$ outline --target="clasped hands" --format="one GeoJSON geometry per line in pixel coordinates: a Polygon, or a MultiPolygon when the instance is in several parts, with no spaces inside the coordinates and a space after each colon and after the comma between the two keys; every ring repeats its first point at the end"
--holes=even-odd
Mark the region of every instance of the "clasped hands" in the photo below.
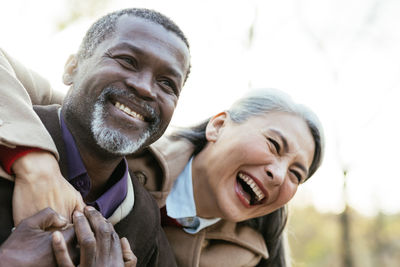
{"type": "Polygon", "coordinates": [[[72,217],[73,225],[50,208],[47,208],[24,220],[17,226],[10,236],[0,247],[0,262],[6,266],[54,266],[71,267],[78,263],[80,267],[97,266],[118,266],[135,267],[137,259],[133,253],[126,238],[120,239],[113,227],[99,212],[92,207],[86,206],[83,212],[75,211],[72,217]]]}
{"type": "Polygon", "coordinates": [[[79,263],[79,267],[94,266],[124,266],[135,267],[137,261],[126,238],[119,238],[112,225],[97,211],[91,207],[86,207],[81,196],[61,174],[56,158],[50,153],[46,151],[36,151],[28,154],[16,160],[12,166],[15,177],[15,185],[13,195],[13,212],[14,222],[17,227],[7,240],[0,246],[0,262],[6,266],[59,266],[70,267],[79,263]]]}

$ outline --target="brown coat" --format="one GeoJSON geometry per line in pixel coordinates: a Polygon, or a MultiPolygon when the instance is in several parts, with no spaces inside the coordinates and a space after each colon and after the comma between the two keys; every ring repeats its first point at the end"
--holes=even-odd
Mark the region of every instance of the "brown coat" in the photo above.
{"type": "MultiPolygon", "coordinates": [[[[179,266],[191,267],[204,266],[255,266],[262,257],[268,258],[268,253],[265,242],[260,234],[252,228],[223,220],[205,229],[196,234],[189,234],[178,228],[174,227],[163,227],[166,233],[169,241],[173,249],[179,266]]],[[[175,180],[182,171],[192,155],[193,149],[193,145],[185,140],[171,141],[168,137],[164,137],[152,145],[139,156],[128,158],[129,165],[133,172],[141,177],[140,181],[144,184],[145,188],[149,190],[161,207],[165,205],[166,197],[170,191],[175,180]]]]}
{"type": "MultiPolygon", "coordinates": [[[[31,108],[31,100],[36,104],[60,103],[61,99],[43,97],[51,94],[51,87],[43,79],[10,58],[0,51],[0,93],[1,97],[0,119],[6,123],[0,124],[0,144],[11,146],[16,145],[22,145],[39,147],[53,152],[58,156],[54,143],[41,124],[31,108]],[[25,130],[17,137],[16,133],[20,133],[21,124],[25,130]],[[27,96],[25,89],[29,92],[31,99],[27,96]],[[17,115],[14,107],[18,107],[19,111],[17,115]],[[26,82],[21,83],[18,79],[26,82]],[[34,141],[31,136],[35,136],[34,141]]],[[[174,251],[179,266],[191,267],[198,266],[255,266],[262,257],[268,258],[268,252],[264,241],[259,233],[248,227],[222,220],[216,224],[205,229],[194,235],[188,234],[179,228],[166,227],[165,231],[174,251]]],[[[166,138],[162,138],[143,152],[142,155],[128,158],[129,166],[137,178],[151,193],[160,207],[165,205],[165,200],[174,182],[190,158],[193,148],[191,144],[185,141],[176,141],[172,142],[166,138]]],[[[4,172],[0,167],[0,176],[6,176],[4,172]]]]}

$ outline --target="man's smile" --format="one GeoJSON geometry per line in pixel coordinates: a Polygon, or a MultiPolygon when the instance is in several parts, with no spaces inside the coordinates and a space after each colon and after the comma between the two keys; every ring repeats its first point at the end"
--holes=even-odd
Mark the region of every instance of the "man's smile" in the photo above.
{"type": "Polygon", "coordinates": [[[142,121],[144,121],[144,116],[130,109],[129,107],[125,106],[119,102],[118,101],[113,105],[128,115],[134,118],[138,119],[142,121]]]}

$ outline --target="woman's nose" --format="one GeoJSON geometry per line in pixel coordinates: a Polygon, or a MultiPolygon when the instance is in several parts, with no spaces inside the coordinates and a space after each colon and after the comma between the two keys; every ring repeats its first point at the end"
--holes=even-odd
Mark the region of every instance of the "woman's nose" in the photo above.
{"type": "Polygon", "coordinates": [[[274,186],[280,186],[283,182],[285,178],[286,173],[286,169],[283,163],[273,163],[275,164],[270,164],[265,167],[265,171],[267,175],[268,181],[268,183],[274,186]]]}

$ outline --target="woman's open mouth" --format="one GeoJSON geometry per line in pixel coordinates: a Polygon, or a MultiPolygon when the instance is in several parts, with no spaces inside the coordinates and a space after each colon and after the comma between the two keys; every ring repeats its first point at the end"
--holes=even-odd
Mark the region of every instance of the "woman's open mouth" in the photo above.
{"type": "Polygon", "coordinates": [[[237,180],[236,187],[236,191],[238,194],[240,199],[248,206],[262,204],[266,198],[266,197],[263,191],[257,183],[259,183],[259,181],[257,181],[253,178],[241,172],[240,171],[237,175],[236,180],[237,180]]]}

